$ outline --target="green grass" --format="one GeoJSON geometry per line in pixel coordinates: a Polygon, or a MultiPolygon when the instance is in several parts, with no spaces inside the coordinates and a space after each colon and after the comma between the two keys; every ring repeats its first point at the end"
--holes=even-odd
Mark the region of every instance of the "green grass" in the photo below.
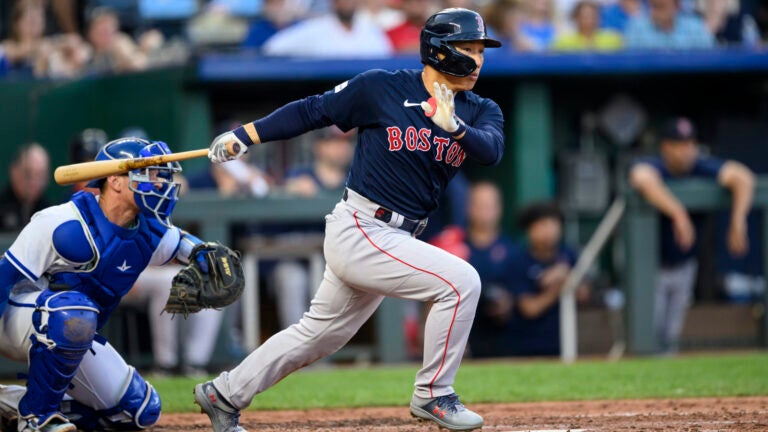
{"type": "MultiPolygon", "coordinates": [[[[455,387],[464,402],[505,402],[649,398],[768,395],[768,353],[713,355],[666,359],[656,358],[637,358],[617,362],[583,361],[570,365],[549,361],[474,363],[465,360],[458,374],[455,387]]],[[[410,400],[417,364],[397,367],[356,368],[300,371],[291,375],[271,389],[255,398],[251,409],[293,409],[404,405],[410,400]]],[[[194,410],[191,391],[196,381],[187,379],[176,378],[151,380],[162,397],[165,412],[185,412],[194,410]]]]}

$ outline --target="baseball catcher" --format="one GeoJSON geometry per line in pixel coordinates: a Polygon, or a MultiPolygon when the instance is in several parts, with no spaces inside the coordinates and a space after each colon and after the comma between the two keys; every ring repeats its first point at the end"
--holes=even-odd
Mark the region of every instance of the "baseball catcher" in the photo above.
{"type": "Polygon", "coordinates": [[[185,317],[190,313],[194,313],[206,308],[219,308],[227,306],[239,298],[242,293],[244,285],[244,278],[239,252],[234,251],[227,247],[215,242],[197,244],[192,250],[192,256],[197,257],[174,277],[168,301],[164,310],[171,313],[182,313],[185,317]]]}

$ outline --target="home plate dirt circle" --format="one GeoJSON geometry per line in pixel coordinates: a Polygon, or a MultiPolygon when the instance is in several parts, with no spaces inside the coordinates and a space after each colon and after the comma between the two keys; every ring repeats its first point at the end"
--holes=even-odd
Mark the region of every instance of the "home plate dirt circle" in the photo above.
{"type": "MultiPolygon", "coordinates": [[[[722,432],[747,432],[768,431],[768,396],[754,397],[669,399],[521,403],[507,404],[467,404],[486,419],[482,431],[505,432],[583,432],[651,431],[722,432]]],[[[242,413],[241,424],[248,431],[262,431],[308,432],[312,431],[333,432],[438,432],[438,426],[428,422],[418,422],[412,419],[406,406],[390,407],[286,411],[253,410],[242,413]]],[[[202,414],[163,414],[159,424],[151,430],[155,432],[176,431],[212,431],[208,418],[202,414]]]]}

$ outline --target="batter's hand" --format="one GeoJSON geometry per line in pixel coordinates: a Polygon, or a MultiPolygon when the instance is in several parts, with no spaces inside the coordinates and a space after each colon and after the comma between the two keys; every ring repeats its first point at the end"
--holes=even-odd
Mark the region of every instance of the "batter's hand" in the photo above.
{"type": "Polygon", "coordinates": [[[452,90],[448,89],[446,85],[434,82],[434,103],[429,103],[433,100],[422,102],[421,106],[427,116],[430,117],[435,124],[447,132],[452,133],[456,132],[460,128],[459,119],[455,116],[454,93],[452,90]]]}
{"type": "Polygon", "coordinates": [[[209,148],[208,156],[211,162],[215,163],[219,163],[237,159],[247,152],[247,145],[241,142],[233,132],[229,131],[217,136],[212,142],[209,148]]]}

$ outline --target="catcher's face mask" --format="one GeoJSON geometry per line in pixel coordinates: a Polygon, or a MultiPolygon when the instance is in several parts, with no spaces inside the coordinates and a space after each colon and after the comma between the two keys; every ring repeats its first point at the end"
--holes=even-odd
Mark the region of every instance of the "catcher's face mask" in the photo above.
{"type": "MultiPolygon", "coordinates": [[[[129,172],[130,188],[134,193],[134,200],[141,211],[148,216],[152,216],[169,228],[172,224],[170,217],[176,203],[180,189],[180,184],[174,181],[174,174],[183,171],[178,162],[171,162],[166,164],[153,166],[129,172]]],[[[172,153],[166,143],[157,141],[143,148],[140,152],[141,158],[172,153]]]]}

